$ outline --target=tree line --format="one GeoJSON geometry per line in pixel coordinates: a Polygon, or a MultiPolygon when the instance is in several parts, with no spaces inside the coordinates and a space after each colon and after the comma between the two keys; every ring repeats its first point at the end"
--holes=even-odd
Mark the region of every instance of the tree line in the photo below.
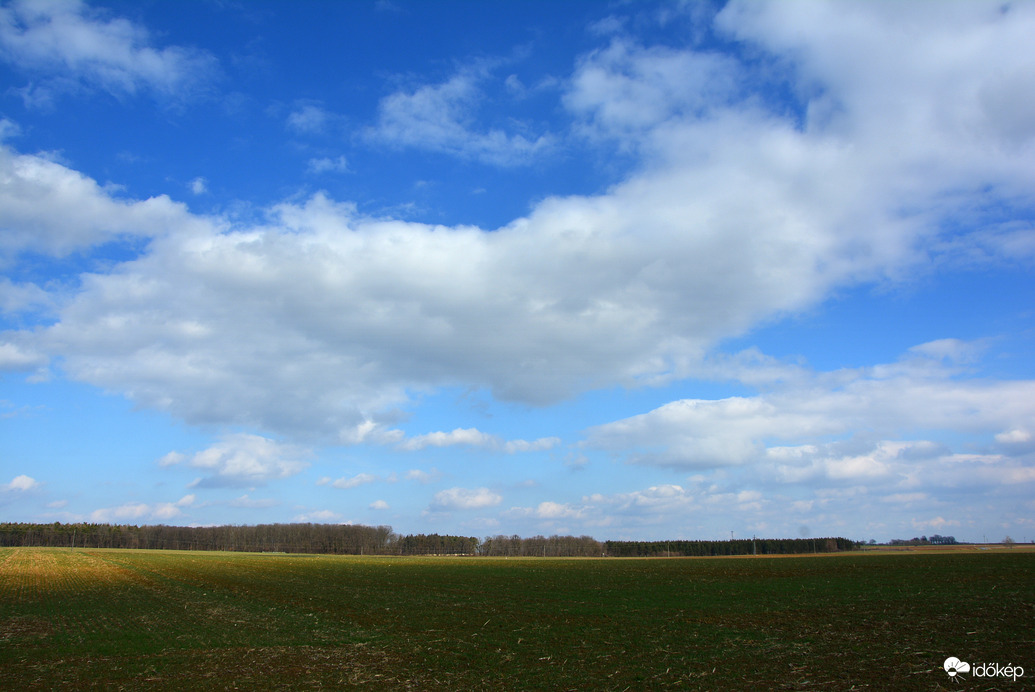
{"type": "Polygon", "coordinates": [[[958,542],[954,536],[943,536],[936,534],[929,538],[926,536],[918,537],[914,537],[908,540],[904,539],[893,539],[888,543],[891,545],[957,545],[958,542]]]}
{"type": "Polygon", "coordinates": [[[123,525],[56,522],[52,524],[0,523],[0,546],[124,548],[176,550],[197,550],[347,554],[381,554],[390,550],[397,538],[390,526],[339,525],[304,523],[194,527],[159,525],[123,525]]]}
{"type": "Polygon", "coordinates": [[[490,556],[521,557],[552,557],[556,556],[573,557],[599,557],[605,555],[603,544],[589,536],[537,536],[526,539],[516,535],[508,536],[498,535],[493,537],[486,537],[479,546],[479,554],[490,556]]]}
{"type": "Polygon", "coordinates": [[[723,541],[687,540],[667,541],[606,541],[604,547],[606,554],[615,557],[671,557],[749,555],[769,555],[825,553],[853,550],[858,546],[854,541],[840,537],[824,538],[764,539],[758,538],[723,541]]]}
{"type": "Polygon", "coordinates": [[[600,541],[588,536],[490,536],[483,538],[433,534],[398,535],[388,526],[343,525],[302,523],[193,527],[158,525],[123,525],[55,522],[51,524],[0,523],[0,546],[113,548],[376,555],[475,555],[507,557],[640,557],[792,554],[852,550],[855,542],[842,538],[786,539],[749,539],[725,541],[600,541]]]}

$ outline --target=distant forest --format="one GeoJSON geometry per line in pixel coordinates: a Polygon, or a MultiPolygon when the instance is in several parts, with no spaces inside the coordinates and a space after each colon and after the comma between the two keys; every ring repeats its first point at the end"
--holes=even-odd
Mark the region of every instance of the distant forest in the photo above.
{"type": "Polygon", "coordinates": [[[785,539],[748,539],[724,541],[598,541],[588,536],[537,536],[529,538],[499,535],[483,538],[433,534],[398,535],[388,526],[341,525],[304,523],[191,527],[159,525],[121,525],[82,523],[61,524],[0,523],[0,547],[22,546],[111,548],[374,555],[459,555],[569,557],[652,557],[793,554],[853,550],[857,544],[845,538],[785,539]]]}

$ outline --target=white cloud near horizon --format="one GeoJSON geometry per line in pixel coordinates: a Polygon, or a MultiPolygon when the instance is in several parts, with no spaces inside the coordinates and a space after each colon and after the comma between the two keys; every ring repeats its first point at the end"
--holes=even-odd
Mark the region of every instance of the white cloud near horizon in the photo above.
{"type": "Polygon", "coordinates": [[[332,510],[316,510],[296,515],[293,519],[294,522],[307,523],[329,523],[336,524],[349,523],[342,521],[343,515],[332,510]]]}
{"type": "Polygon", "coordinates": [[[502,496],[484,487],[473,489],[455,487],[435,493],[428,511],[435,512],[447,512],[455,510],[461,510],[484,509],[498,505],[502,500],[502,496]]]}
{"type": "MultiPolygon", "coordinates": [[[[691,469],[717,468],[755,463],[775,455],[789,454],[792,448],[808,457],[827,456],[815,442],[842,439],[845,435],[899,437],[927,430],[943,430],[984,435],[1006,447],[1018,440],[1017,452],[1029,451],[1027,430],[1016,426],[1035,419],[1035,381],[957,380],[957,359],[967,359],[973,349],[960,342],[935,342],[914,347],[899,363],[810,375],[800,372],[799,377],[756,396],[712,400],[688,399],[671,402],[649,412],[589,429],[585,441],[587,447],[606,450],[632,463],[691,469]],[[794,441],[807,446],[793,448],[794,441]]],[[[828,470],[831,474],[880,473],[881,463],[873,458],[848,457],[844,457],[828,470]]]]}
{"type": "Polygon", "coordinates": [[[140,502],[136,503],[130,502],[116,507],[97,509],[90,513],[89,520],[95,523],[115,523],[140,520],[165,521],[182,516],[184,508],[189,507],[195,503],[195,495],[189,494],[174,502],[168,502],[148,504],[140,502]]]}
{"type": "Polygon", "coordinates": [[[210,474],[190,484],[192,488],[249,486],[263,485],[266,481],[297,475],[309,465],[304,459],[312,454],[310,450],[296,445],[284,443],[254,434],[236,433],[223,435],[221,441],[202,451],[189,455],[174,451],[167,454],[158,461],[160,466],[167,467],[183,464],[210,474]]]}

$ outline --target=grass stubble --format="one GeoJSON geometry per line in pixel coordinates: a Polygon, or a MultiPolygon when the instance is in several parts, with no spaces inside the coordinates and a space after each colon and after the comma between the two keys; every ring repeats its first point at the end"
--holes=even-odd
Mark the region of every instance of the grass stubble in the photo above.
{"type": "Polygon", "coordinates": [[[1023,689],[1035,675],[1035,552],[1011,551],[698,559],[568,559],[412,558],[13,548],[0,550],[0,689],[417,689],[422,690],[875,689],[1023,689]],[[949,678],[940,666],[946,657],[1024,666],[1026,680],[949,678]]]}

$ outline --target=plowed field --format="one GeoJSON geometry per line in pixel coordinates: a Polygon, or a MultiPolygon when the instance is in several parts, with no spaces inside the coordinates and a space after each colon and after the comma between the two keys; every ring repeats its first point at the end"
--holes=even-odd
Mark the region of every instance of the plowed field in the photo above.
{"type": "Polygon", "coordinates": [[[0,550],[0,689],[351,689],[489,690],[794,689],[1023,689],[1035,681],[1035,553],[854,554],[774,559],[555,559],[407,558],[12,548],[0,550]],[[950,678],[941,666],[946,657],[1024,667],[1024,679],[950,678]]]}

